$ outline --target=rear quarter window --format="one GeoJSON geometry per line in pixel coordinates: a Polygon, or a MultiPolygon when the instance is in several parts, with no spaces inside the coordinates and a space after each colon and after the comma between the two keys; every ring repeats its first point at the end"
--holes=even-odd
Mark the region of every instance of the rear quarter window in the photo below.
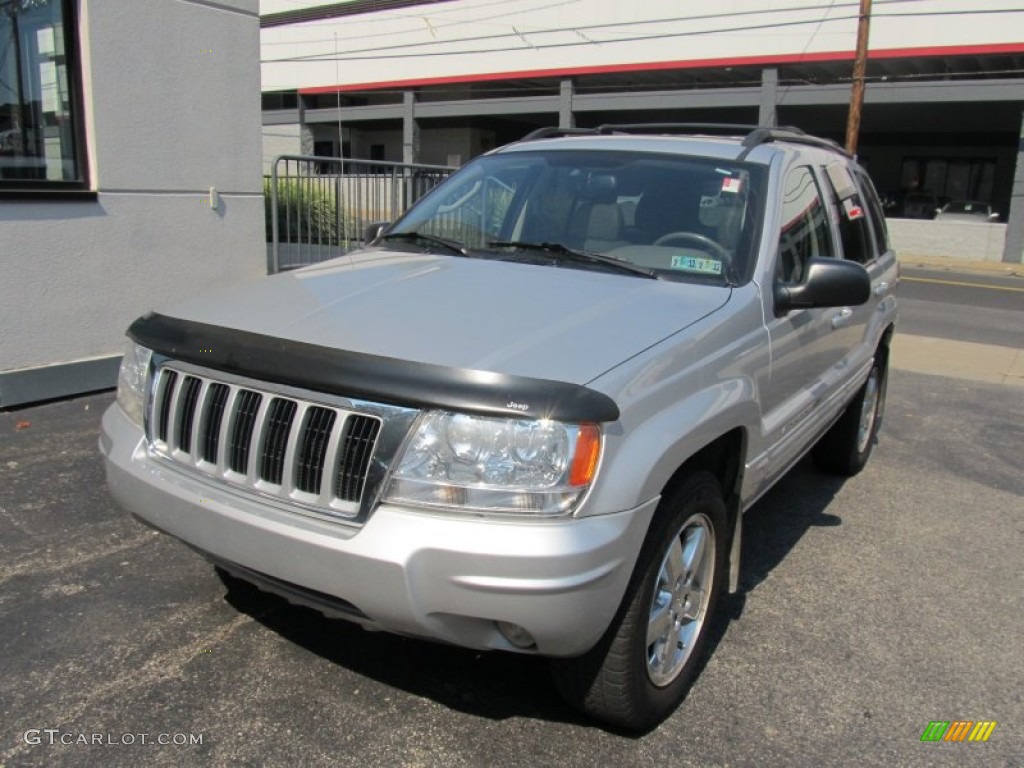
{"type": "Polygon", "coordinates": [[[870,214],[862,195],[848,169],[843,165],[835,163],[825,167],[825,175],[831,188],[831,199],[835,212],[844,258],[861,263],[866,263],[876,258],[875,244],[868,218],[870,214]]]}
{"type": "Polygon", "coordinates": [[[886,221],[882,207],[873,184],[867,174],[859,168],[855,172],[856,180],[862,192],[863,198],[867,205],[867,209],[870,216],[874,239],[878,255],[887,252],[890,248],[886,221]]]}

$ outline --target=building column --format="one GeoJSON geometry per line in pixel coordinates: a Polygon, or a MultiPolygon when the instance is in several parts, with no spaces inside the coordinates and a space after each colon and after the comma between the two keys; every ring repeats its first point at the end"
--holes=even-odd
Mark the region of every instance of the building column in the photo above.
{"type": "Polygon", "coordinates": [[[306,110],[305,97],[299,94],[298,101],[298,110],[299,132],[300,145],[299,154],[305,156],[314,156],[314,135],[312,127],[307,124],[305,114],[306,110]]]}
{"type": "Polygon", "coordinates": [[[778,81],[778,70],[774,68],[764,68],[762,72],[759,108],[758,125],[777,127],[777,103],[778,81]]]}
{"type": "Polygon", "coordinates": [[[1002,258],[1002,262],[1015,264],[1024,263],[1024,114],[1022,114],[1014,176],[1011,192],[1004,250],[1002,258]]]}
{"type": "Polygon", "coordinates": [[[576,126],[575,116],[573,110],[574,84],[571,79],[564,79],[560,81],[559,102],[559,128],[572,128],[576,126]]]}
{"type": "Polygon", "coordinates": [[[407,164],[418,163],[420,154],[420,135],[418,123],[415,117],[415,93],[410,90],[403,93],[403,162],[407,164]]]}

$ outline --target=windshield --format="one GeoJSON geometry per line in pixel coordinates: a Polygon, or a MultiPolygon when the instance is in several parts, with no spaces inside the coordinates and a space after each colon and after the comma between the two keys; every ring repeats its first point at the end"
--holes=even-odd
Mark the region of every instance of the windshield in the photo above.
{"type": "Polygon", "coordinates": [[[582,268],[606,268],[614,260],[643,269],[631,270],[634,275],[735,285],[749,280],[762,210],[765,170],[760,166],[654,153],[562,149],[508,152],[477,158],[425,197],[389,230],[387,237],[413,233],[445,239],[465,247],[468,255],[533,261],[582,268]],[[558,259],[566,249],[607,257],[602,260],[558,259]]]}

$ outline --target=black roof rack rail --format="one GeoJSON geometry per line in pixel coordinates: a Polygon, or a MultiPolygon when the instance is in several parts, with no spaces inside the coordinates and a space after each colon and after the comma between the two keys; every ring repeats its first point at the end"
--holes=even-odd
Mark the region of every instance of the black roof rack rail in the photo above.
{"type": "Polygon", "coordinates": [[[745,149],[739,159],[744,159],[748,153],[761,144],[779,141],[783,141],[815,146],[839,152],[848,157],[852,157],[842,146],[832,140],[810,135],[798,128],[792,126],[776,127],[760,126],[751,131],[744,139],[742,143],[745,149]]]}
{"type": "Polygon", "coordinates": [[[722,123],[634,123],[630,124],[603,124],[596,129],[597,133],[606,134],[617,132],[628,133],[649,133],[708,134],[730,136],[743,135],[759,127],[755,125],[722,123]]]}
{"type": "Polygon", "coordinates": [[[762,144],[780,141],[809,145],[836,151],[848,157],[852,157],[844,148],[834,141],[811,135],[794,126],[775,127],[746,124],[716,123],[633,123],[629,124],[603,124],[595,128],[570,128],[546,127],[538,128],[520,140],[527,141],[568,136],[584,136],[607,135],[615,133],[638,134],[658,134],[742,136],[743,153],[736,159],[743,160],[754,149],[762,144]]]}
{"type": "Polygon", "coordinates": [[[534,130],[518,141],[524,142],[548,138],[553,138],[577,135],[593,135],[598,132],[596,129],[586,128],[564,128],[552,126],[546,126],[534,130]]]}

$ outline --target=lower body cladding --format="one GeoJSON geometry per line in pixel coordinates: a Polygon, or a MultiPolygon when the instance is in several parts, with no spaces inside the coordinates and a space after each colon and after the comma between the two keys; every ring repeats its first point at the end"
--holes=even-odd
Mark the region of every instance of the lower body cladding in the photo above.
{"type": "Polygon", "coordinates": [[[362,527],[353,527],[296,512],[280,502],[262,499],[187,475],[150,454],[142,433],[115,404],[104,414],[102,444],[110,490],[119,504],[144,522],[189,544],[232,572],[295,601],[356,622],[368,628],[434,639],[470,648],[514,650],[553,656],[572,656],[585,652],[599,640],[618,608],[658,500],[652,500],[633,510],[591,517],[530,521],[438,514],[386,505],[377,508],[362,527]],[[330,610],[330,598],[337,598],[339,610],[330,610]]]}

